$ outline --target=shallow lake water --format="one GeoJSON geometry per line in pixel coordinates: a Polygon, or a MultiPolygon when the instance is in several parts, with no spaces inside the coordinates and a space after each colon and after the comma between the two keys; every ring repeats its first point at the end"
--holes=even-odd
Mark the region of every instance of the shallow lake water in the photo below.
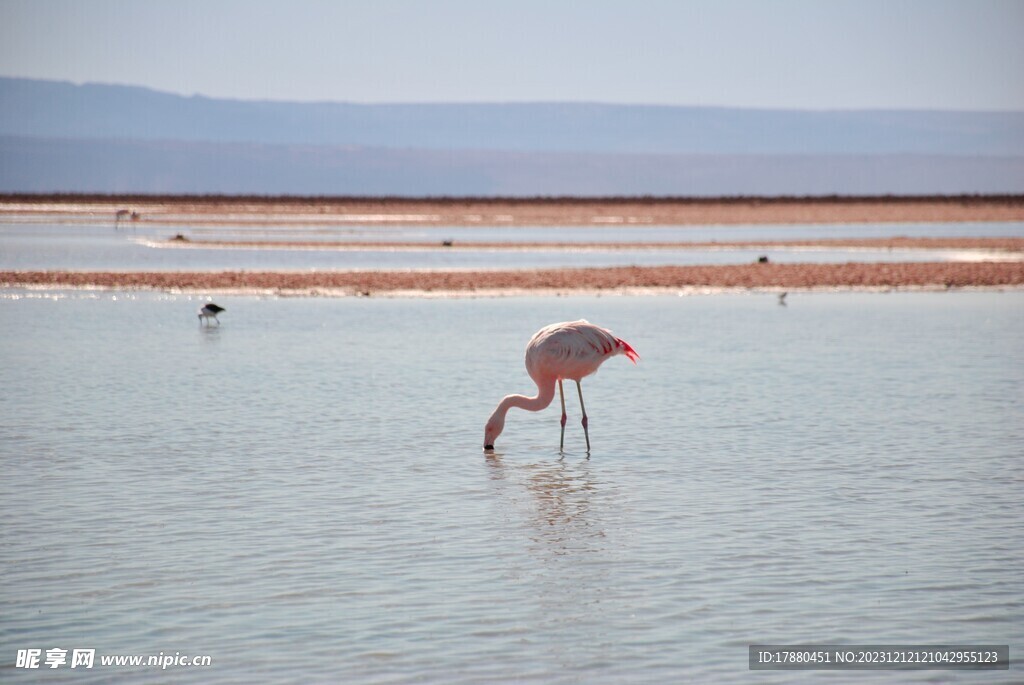
{"type": "Polygon", "coordinates": [[[1021,257],[978,250],[756,248],[752,249],[581,249],[534,248],[509,250],[457,248],[458,242],[561,242],[576,243],[706,241],[763,241],[820,238],[951,237],[1024,237],[1024,223],[890,224],[860,224],[829,226],[694,226],[466,227],[252,226],[171,226],[127,224],[116,230],[110,222],[97,225],[0,222],[0,269],[145,270],[205,270],[498,269],[751,263],[764,255],[774,262],[972,261],[1021,257]],[[423,242],[427,249],[287,249],[183,246],[168,239],[179,233],[194,240],[265,241],[423,242]],[[447,250],[436,247],[448,239],[457,247],[447,250]]]}
{"type": "Polygon", "coordinates": [[[110,291],[0,291],[0,509],[2,513],[0,641],[3,681],[148,682],[572,683],[763,682],[1021,682],[1017,663],[1009,672],[749,672],[746,646],[755,643],[1008,643],[1015,661],[1024,648],[1024,292],[790,294],[787,307],[768,295],[413,300],[220,297],[222,326],[202,327],[194,314],[201,300],[187,296],[110,291]],[[583,383],[594,450],[586,456],[576,396],[568,392],[567,452],[558,454],[558,403],[537,415],[513,410],[493,456],[481,453],[484,421],[503,394],[534,391],[522,363],[530,334],[546,323],[582,317],[611,328],[642,355],[637,367],[617,356],[583,383]],[[17,649],[95,648],[98,654],[210,654],[210,667],[60,669],[45,673],[12,667],[17,649]]]}

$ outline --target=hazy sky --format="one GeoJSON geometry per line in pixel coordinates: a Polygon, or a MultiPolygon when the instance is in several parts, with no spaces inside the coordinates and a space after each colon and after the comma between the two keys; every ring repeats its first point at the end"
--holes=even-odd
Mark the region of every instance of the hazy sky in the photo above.
{"type": "Polygon", "coordinates": [[[581,101],[791,108],[883,108],[1024,109],[1024,1],[1020,0],[565,0],[0,0],[0,75],[141,85],[176,93],[254,99],[378,102],[470,101],[581,101]]]}

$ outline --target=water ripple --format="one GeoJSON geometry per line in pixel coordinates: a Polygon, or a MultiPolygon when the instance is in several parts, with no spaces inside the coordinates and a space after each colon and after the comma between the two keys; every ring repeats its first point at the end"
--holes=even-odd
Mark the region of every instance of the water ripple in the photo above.
{"type": "MultiPolygon", "coordinates": [[[[365,301],[231,298],[220,330],[197,330],[193,302],[184,297],[9,299],[0,300],[0,431],[3,588],[0,592],[0,650],[95,647],[102,654],[187,652],[214,656],[210,669],[94,669],[75,681],[204,682],[530,683],[747,682],[746,645],[756,642],[994,642],[1024,648],[1020,445],[1024,443],[1024,296],[1018,293],[847,294],[796,297],[785,310],[759,297],[510,299],[498,301],[365,301]],[[577,406],[570,405],[566,455],[558,455],[558,411],[511,415],[497,454],[481,455],[482,422],[502,394],[533,389],[520,360],[526,337],[542,323],[581,316],[609,325],[644,354],[637,368],[614,359],[584,383],[594,451],[584,454],[577,406]]],[[[947,682],[941,672],[905,672],[885,682],[947,682]]],[[[765,682],[817,682],[822,674],[763,674],[765,682]]],[[[33,681],[39,673],[7,668],[3,680],[33,681]]],[[[830,682],[862,682],[855,674],[831,673],[830,682]]],[[[988,672],[985,683],[1014,680],[988,672]]]]}

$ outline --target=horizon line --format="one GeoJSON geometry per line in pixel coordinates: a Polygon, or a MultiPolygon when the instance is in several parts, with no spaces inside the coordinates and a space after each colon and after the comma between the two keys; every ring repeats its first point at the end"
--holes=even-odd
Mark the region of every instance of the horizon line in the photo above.
{"type": "Polygon", "coordinates": [[[1024,109],[980,108],[976,109],[928,106],[825,106],[821,107],[705,104],[677,104],[650,102],[620,102],[584,99],[562,100],[537,99],[491,100],[465,99],[441,100],[408,100],[378,101],[326,99],[297,99],[251,98],[231,96],[213,95],[198,92],[188,93],[146,85],[105,81],[82,81],[66,78],[45,78],[11,75],[0,73],[0,79],[27,81],[67,85],[78,87],[95,87],[135,89],[186,99],[200,99],[255,104],[330,105],[366,107],[465,106],[499,107],[504,106],[578,106],[665,109],[732,110],[745,111],[827,113],[925,113],[936,113],[1024,115],[1024,109]]]}
{"type": "Polygon", "coordinates": [[[230,200],[253,201],[270,201],[292,203],[315,201],[348,202],[432,202],[441,204],[466,202],[527,204],[532,203],[553,204],[571,202],[578,202],[590,204],[646,202],[654,204],[681,203],[687,204],[734,203],[858,203],[884,202],[903,203],[921,202],[966,203],[989,202],[1024,203],[1024,193],[918,193],[846,194],[834,193],[812,194],[783,194],[761,195],[748,193],[712,195],[619,194],[611,195],[569,195],[563,194],[537,195],[382,194],[378,195],[353,194],[230,193],[92,192],[72,191],[0,191],[0,202],[13,201],[50,201],[64,199],[83,201],[140,200],[156,201],[177,199],[217,201],[230,200]]]}

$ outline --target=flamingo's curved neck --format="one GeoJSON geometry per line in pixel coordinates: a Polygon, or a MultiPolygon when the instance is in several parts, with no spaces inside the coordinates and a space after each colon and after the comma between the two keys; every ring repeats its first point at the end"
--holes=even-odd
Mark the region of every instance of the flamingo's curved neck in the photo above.
{"type": "Polygon", "coordinates": [[[537,382],[538,388],[538,394],[534,397],[529,397],[522,395],[511,395],[504,397],[494,414],[504,417],[510,408],[516,407],[529,411],[541,411],[550,405],[554,397],[555,389],[555,378],[546,378],[537,382]]]}

